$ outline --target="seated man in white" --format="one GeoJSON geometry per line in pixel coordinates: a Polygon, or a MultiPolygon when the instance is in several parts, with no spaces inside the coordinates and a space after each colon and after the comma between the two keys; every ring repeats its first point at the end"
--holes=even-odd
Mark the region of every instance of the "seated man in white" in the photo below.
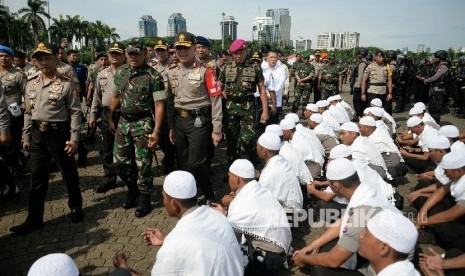
{"type": "Polygon", "coordinates": [[[359,234],[361,230],[365,228],[367,221],[378,212],[385,209],[397,211],[393,205],[387,201],[387,199],[376,190],[361,182],[355,169],[351,162],[344,158],[338,158],[329,163],[327,169],[327,178],[330,182],[330,187],[336,195],[347,198],[350,202],[340,220],[329,226],[324,233],[310,244],[302,249],[295,252],[293,258],[295,265],[300,267],[307,266],[311,266],[310,275],[314,276],[323,275],[359,275],[356,270],[357,262],[357,254],[359,247],[359,234]]]}
{"type": "Polygon", "coordinates": [[[359,126],[360,132],[363,137],[367,137],[373,142],[376,147],[381,153],[384,160],[389,173],[394,177],[402,177],[406,175],[407,171],[407,167],[403,164],[404,162],[403,158],[402,158],[398,148],[394,143],[394,142],[389,134],[386,129],[376,127],[376,121],[372,118],[374,117],[366,116],[361,118],[359,122],[359,126]]]}
{"type": "Polygon", "coordinates": [[[152,270],[152,275],[243,275],[246,261],[237,241],[236,237],[229,221],[222,215],[208,206],[198,206],[196,196],[197,192],[196,183],[193,175],[185,171],[174,171],[166,177],[163,186],[163,202],[168,215],[179,219],[173,230],[165,237],[159,229],[149,228],[142,234],[145,241],[150,245],[161,246],[157,254],[155,263],[152,270]]]}
{"type": "Polygon", "coordinates": [[[323,118],[321,114],[316,113],[312,114],[308,120],[308,124],[309,128],[313,131],[319,140],[323,147],[325,151],[325,157],[329,156],[329,154],[332,148],[339,144],[338,139],[335,133],[327,124],[323,122],[323,118]]]}
{"type": "MultiPolygon", "coordinates": [[[[286,214],[280,204],[267,188],[262,187],[255,179],[255,169],[250,161],[243,159],[238,159],[233,162],[229,169],[228,175],[230,189],[235,195],[227,211],[220,204],[213,204],[213,208],[226,216],[230,222],[240,242],[243,236],[246,241],[246,245],[248,249],[249,263],[245,271],[245,275],[272,275],[279,271],[286,259],[286,255],[290,247],[292,237],[286,214]]],[[[222,275],[234,275],[232,274],[222,273],[222,275]]]]}
{"type": "Polygon", "coordinates": [[[323,121],[327,124],[335,131],[336,135],[338,135],[339,134],[340,124],[339,122],[328,109],[329,103],[327,100],[321,100],[316,103],[316,104],[318,108],[318,113],[320,113],[323,117],[323,121]]]}
{"type": "Polygon", "coordinates": [[[334,117],[337,119],[340,124],[351,121],[349,115],[345,109],[342,105],[338,105],[339,102],[338,101],[336,98],[336,96],[331,96],[326,100],[328,101],[330,105],[329,105],[328,109],[333,116],[334,117]]]}
{"type": "Polygon", "coordinates": [[[342,125],[340,132],[340,137],[341,143],[345,144],[351,149],[352,153],[352,157],[359,160],[363,162],[367,162],[371,168],[378,172],[383,179],[391,179],[390,174],[388,173],[386,165],[381,153],[370,139],[366,137],[360,136],[360,132],[359,127],[354,122],[349,122],[342,125]]]}
{"type": "Polygon", "coordinates": [[[374,107],[374,109],[377,114],[378,117],[378,114],[380,118],[392,131],[392,133],[396,133],[396,128],[397,126],[396,122],[392,116],[387,112],[385,110],[382,105],[382,101],[378,98],[374,98],[370,103],[370,107],[374,107]]]}
{"type": "Polygon", "coordinates": [[[420,272],[416,271],[413,265],[408,259],[409,254],[415,249],[418,236],[418,232],[413,223],[407,218],[400,213],[387,210],[383,210],[377,214],[368,221],[367,226],[360,234],[359,241],[359,254],[370,262],[370,265],[378,276],[390,276],[394,275],[413,276],[420,276],[420,272]]]}
{"type": "Polygon", "coordinates": [[[317,137],[315,136],[316,139],[311,139],[308,131],[301,128],[298,131],[294,122],[289,119],[284,119],[280,121],[280,126],[283,132],[283,139],[288,142],[292,145],[294,149],[298,150],[302,155],[314,179],[321,177],[321,170],[324,163],[324,149],[317,137]],[[322,151],[319,150],[321,146],[322,151]]]}
{"type": "Polygon", "coordinates": [[[461,141],[460,140],[460,135],[459,130],[456,126],[452,125],[445,125],[440,128],[438,133],[448,138],[450,142],[450,147],[451,151],[460,150],[465,150],[465,144],[461,141]]]}
{"type": "Polygon", "coordinates": [[[341,98],[340,94],[339,94],[332,96],[338,101],[337,106],[340,106],[344,108],[348,114],[351,121],[352,120],[355,118],[355,112],[353,108],[345,101],[341,98]]]}
{"type": "MultiPolygon", "coordinates": [[[[299,183],[305,187],[308,184],[313,180],[313,178],[308,168],[305,163],[303,156],[298,150],[294,149],[292,145],[288,141],[283,141],[279,153],[281,155],[288,160],[296,175],[299,181],[299,183]]],[[[266,126],[265,132],[277,134],[281,139],[283,134],[282,130],[280,126],[276,124],[266,126]]]]}
{"type": "Polygon", "coordinates": [[[279,136],[273,133],[264,133],[259,138],[257,142],[257,151],[259,158],[265,162],[265,166],[260,175],[259,181],[260,185],[269,189],[274,196],[281,204],[285,209],[301,209],[303,202],[302,190],[301,190],[299,182],[295,173],[289,162],[281,155],[279,153],[281,142],[279,136]]]}

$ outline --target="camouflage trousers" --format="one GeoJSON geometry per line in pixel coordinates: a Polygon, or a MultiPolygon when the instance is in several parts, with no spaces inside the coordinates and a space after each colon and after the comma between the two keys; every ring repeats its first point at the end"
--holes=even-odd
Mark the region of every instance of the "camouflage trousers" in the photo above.
{"type": "Polygon", "coordinates": [[[337,93],[339,92],[335,89],[328,89],[322,88],[321,93],[321,99],[324,99],[325,100],[332,96],[339,94],[337,93]]]}
{"type": "Polygon", "coordinates": [[[228,164],[230,164],[235,160],[241,157],[241,151],[243,147],[248,154],[249,160],[253,163],[258,162],[258,157],[256,151],[256,137],[254,127],[254,117],[255,113],[253,100],[243,104],[238,104],[231,101],[227,101],[226,106],[226,114],[228,122],[225,132],[227,143],[228,164]]]}
{"type": "Polygon", "coordinates": [[[303,105],[304,108],[307,104],[308,104],[310,96],[311,90],[311,85],[306,83],[304,87],[296,86],[294,90],[294,101],[292,107],[292,112],[297,112],[299,108],[303,105]]]}
{"type": "Polygon", "coordinates": [[[129,189],[138,187],[139,191],[143,194],[150,194],[153,190],[153,179],[152,166],[153,152],[148,147],[148,135],[153,132],[153,120],[150,116],[138,121],[130,122],[121,117],[119,121],[117,130],[115,136],[115,142],[113,150],[114,163],[118,176],[127,184],[129,189]]]}

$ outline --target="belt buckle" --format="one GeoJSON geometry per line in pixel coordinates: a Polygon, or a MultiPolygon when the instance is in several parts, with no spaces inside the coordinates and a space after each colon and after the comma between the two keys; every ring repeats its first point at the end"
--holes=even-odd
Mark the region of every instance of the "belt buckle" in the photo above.
{"type": "Polygon", "coordinates": [[[46,132],[48,129],[48,124],[44,122],[41,122],[39,125],[39,131],[44,132],[46,132]]]}
{"type": "Polygon", "coordinates": [[[182,109],[180,113],[180,116],[183,118],[187,118],[189,116],[189,112],[186,110],[182,109]]]}

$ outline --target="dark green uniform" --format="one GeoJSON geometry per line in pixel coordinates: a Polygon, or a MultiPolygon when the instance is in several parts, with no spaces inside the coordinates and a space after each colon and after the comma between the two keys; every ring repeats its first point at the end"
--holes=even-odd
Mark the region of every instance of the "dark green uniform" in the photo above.
{"type": "Polygon", "coordinates": [[[254,127],[255,108],[254,99],[254,94],[257,88],[257,84],[264,81],[264,77],[261,68],[254,63],[247,61],[243,64],[237,65],[234,61],[226,64],[220,75],[220,81],[225,84],[226,102],[226,113],[228,125],[225,132],[227,141],[228,160],[230,164],[240,156],[242,146],[247,152],[251,161],[257,161],[256,150],[255,151],[256,137],[254,127]]]}
{"type": "Polygon", "coordinates": [[[339,82],[340,70],[336,64],[332,63],[328,63],[328,64],[323,65],[321,71],[320,70],[321,76],[321,87],[322,99],[326,99],[331,96],[338,94],[338,88],[339,82]]]}
{"type": "Polygon", "coordinates": [[[153,184],[152,163],[153,153],[148,147],[148,135],[152,134],[154,125],[152,108],[155,101],[164,100],[166,97],[162,77],[155,69],[146,64],[141,67],[132,71],[129,65],[125,65],[119,68],[115,71],[114,79],[115,85],[114,91],[119,97],[121,105],[121,117],[119,121],[115,137],[114,154],[114,161],[118,175],[127,183],[129,189],[136,189],[136,184],[139,188],[139,191],[143,194],[150,194],[153,189],[153,184]]]}
{"type": "MultiPolygon", "coordinates": [[[[298,85],[296,80],[296,85],[294,91],[294,102],[292,108],[292,112],[296,112],[302,104],[305,107],[308,103],[312,87],[311,86],[312,80],[308,80],[308,81],[302,84],[302,86],[298,85]]],[[[314,77],[315,73],[315,67],[310,63],[299,62],[294,64],[295,74],[299,76],[300,79],[310,76],[314,77]]]]}

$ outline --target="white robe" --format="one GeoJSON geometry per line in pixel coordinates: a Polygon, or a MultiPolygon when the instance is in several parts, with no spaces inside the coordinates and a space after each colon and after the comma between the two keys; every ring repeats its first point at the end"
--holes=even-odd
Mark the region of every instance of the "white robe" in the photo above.
{"type": "Polygon", "coordinates": [[[420,273],[415,269],[413,264],[409,261],[407,260],[403,260],[405,261],[399,261],[389,265],[380,271],[377,275],[378,276],[394,276],[392,275],[399,276],[420,276],[420,273]]]}
{"type": "MultiPolygon", "coordinates": [[[[378,190],[374,189],[367,184],[361,183],[357,188],[350,199],[349,203],[346,208],[341,218],[341,223],[339,237],[341,238],[345,228],[351,215],[350,214],[352,208],[367,205],[365,206],[379,207],[384,210],[384,209],[391,210],[395,212],[399,212],[378,190]]],[[[356,254],[354,253],[341,267],[348,269],[354,270],[356,266],[357,262],[356,254]]],[[[361,222],[353,222],[356,223],[365,223],[366,226],[366,222],[359,221],[361,222]]]]}
{"type": "Polygon", "coordinates": [[[260,175],[259,182],[261,186],[269,189],[273,195],[283,206],[298,209],[302,209],[303,197],[299,182],[296,175],[289,162],[282,156],[278,154],[270,159],[268,161],[260,175]]]}
{"type": "Polygon", "coordinates": [[[380,166],[386,171],[386,176],[391,177],[387,170],[385,162],[381,154],[374,144],[369,138],[360,136],[355,139],[353,143],[349,146],[352,152],[352,156],[354,159],[358,159],[363,162],[366,162],[373,165],[380,166]]]}
{"type": "Polygon", "coordinates": [[[329,135],[329,136],[337,138],[335,133],[333,129],[328,125],[325,123],[323,122],[319,124],[313,129],[313,132],[317,135],[329,135]]]}
{"type": "Polygon", "coordinates": [[[337,120],[339,124],[342,124],[346,122],[349,122],[350,120],[348,113],[347,113],[343,107],[339,108],[338,106],[334,105],[330,105],[328,109],[332,116],[337,120]]]}
{"type": "Polygon", "coordinates": [[[228,220],[223,215],[207,206],[202,206],[183,216],[177,223],[174,229],[166,236],[163,244],[157,254],[156,261],[153,267],[151,275],[155,276],[166,275],[243,275],[246,262],[246,258],[241,251],[232,227],[228,220]]]}
{"type": "MultiPolygon", "coordinates": [[[[228,218],[234,230],[239,233],[249,235],[257,239],[270,242],[282,248],[286,252],[288,252],[292,238],[290,229],[286,214],[284,210],[268,189],[262,187],[257,181],[253,180],[240,189],[231,203],[228,210],[228,218]]],[[[222,274],[225,275],[235,275],[233,274],[222,274]]]]}
{"type": "Polygon", "coordinates": [[[383,113],[383,117],[381,118],[385,119],[391,123],[392,127],[392,132],[395,133],[396,133],[396,122],[392,116],[388,113],[385,110],[383,113]]]}
{"type": "Polygon", "coordinates": [[[394,143],[394,142],[386,129],[377,127],[375,130],[369,137],[374,144],[381,153],[390,153],[397,154],[402,161],[404,160],[403,159],[398,148],[394,143]]]}
{"type": "Polygon", "coordinates": [[[427,145],[426,147],[427,140],[431,138],[432,137],[439,135],[439,134],[438,130],[435,129],[430,126],[425,124],[424,127],[424,129],[421,134],[418,135],[418,147],[420,147],[421,148],[423,152],[429,152],[427,145]]]}
{"type": "Polygon", "coordinates": [[[323,118],[323,122],[330,126],[336,133],[339,133],[340,129],[340,125],[336,118],[335,119],[329,110],[326,110],[321,114],[323,118]]]}
{"type": "Polygon", "coordinates": [[[386,199],[393,204],[395,203],[394,194],[395,190],[392,185],[383,180],[382,177],[365,162],[363,162],[357,159],[351,160],[356,170],[361,182],[366,184],[378,190],[381,194],[385,196],[386,199]]]}
{"type": "Polygon", "coordinates": [[[348,114],[350,119],[353,119],[355,117],[355,113],[353,109],[348,103],[343,100],[342,100],[336,104],[338,105],[336,106],[341,106],[345,109],[348,114]]]}
{"type": "Polygon", "coordinates": [[[319,164],[321,166],[323,165],[325,152],[324,148],[320,141],[313,131],[306,127],[300,124],[296,125],[296,131],[290,143],[292,144],[294,148],[301,152],[303,156],[305,161],[312,161],[319,164]]]}
{"type": "Polygon", "coordinates": [[[437,123],[433,117],[428,113],[424,113],[422,120],[425,125],[428,125],[437,130],[441,129],[440,128],[440,125],[438,124],[437,123]]]}
{"type": "Polygon", "coordinates": [[[283,156],[289,162],[297,177],[300,183],[306,185],[313,181],[313,178],[308,168],[305,163],[305,161],[302,155],[298,150],[294,149],[290,143],[286,141],[282,145],[280,149],[279,154],[283,156]]]}

